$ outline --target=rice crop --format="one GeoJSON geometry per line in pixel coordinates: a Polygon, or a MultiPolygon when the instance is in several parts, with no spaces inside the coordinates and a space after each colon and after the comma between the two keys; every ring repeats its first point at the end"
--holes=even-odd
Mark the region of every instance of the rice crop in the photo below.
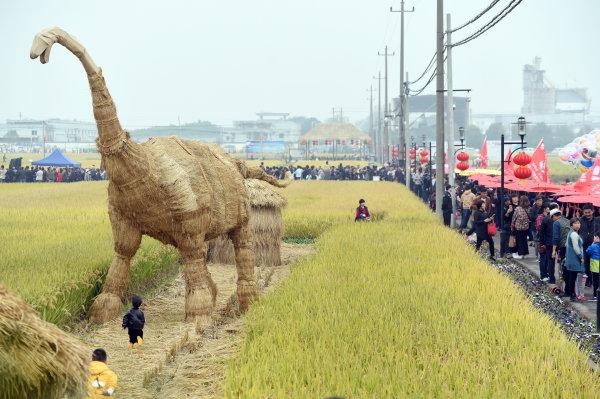
{"type": "MultiPolygon", "coordinates": [[[[0,208],[2,212],[0,218],[0,282],[17,292],[40,313],[45,320],[60,324],[70,321],[84,311],[99,290],[112,258],[113,241],[107,210],[106,182],[82,182],[70,184],[0,184],[0,208]]],[[[151,239],[145,239],[133,262],[130,287],[134,290],[145,285],[168,270],[173,271],[176,258],[175,251],[151,239]]]]}
{"type": "MultiPolygon", "coordinates": [[[[587,358],[548,317],[534,308],[518,287],[478,257],[462,238],[433,219],[429,211],[405,190],[398,188],[394,209],[384,208],[389,216],[379,223],[340,223],[323,233],[317,242],[317,254],[301,262],[279,289],[266,296],[247,313],[245,336],[239,355],[230,362],[225,383],[226,396],[232,398],[321,398],[336,395],[348,398],[465,397],[531,398],[546,397],[591,397],[597,394],[600,384],[586,364],[587,358]]],[[[343,195],[339,194],[331,202],[343,202],[343,195]]],[[[290,209],[295,199],[290,195],[290,209]]]]}

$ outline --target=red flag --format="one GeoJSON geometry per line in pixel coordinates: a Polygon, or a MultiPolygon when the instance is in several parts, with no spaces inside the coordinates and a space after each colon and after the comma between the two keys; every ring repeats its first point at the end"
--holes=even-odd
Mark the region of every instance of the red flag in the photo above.
{"type": "Polygon", "coordinates": [[[487,169],[488,167],[488,155],[487,140],[487,136],[485,136],[484,139],[480,152],[481,168],[487,169]]]}
{"type": "Polygon", "coordinates": [[[584,173],[580,177],[574,186],[575,189],[583,193],[600,194],[600,158],[596,158],[593,165],[584,173]]]}
{"type": "Polygon", "coordinates": [[[504,167],[505,176],[513,177],[514,173],[514,168],[511,161],[510,160],[512,157],[512,151],[511,147],[508,147],[504,162],[505,162],[504,167]]]}
{"type": "Polygon", "coordinates": [[[549,174],[547,160],[547,156],[544,143],[542,138],[537,146],[532,156],[532,160],[530,166],[532,173],[532,180],[535,180],[547,183],[550,183],[549,174]]]}

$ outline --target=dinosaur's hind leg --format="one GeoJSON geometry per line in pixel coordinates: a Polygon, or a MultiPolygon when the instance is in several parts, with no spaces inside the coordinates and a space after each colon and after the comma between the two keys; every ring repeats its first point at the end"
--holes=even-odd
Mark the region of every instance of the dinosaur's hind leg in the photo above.
{"type": "Polygon", "coordinates": [[[234,246],[237,271],[238,275],[237,288],[237,293],[240,312],[245,312],[248,308],[251,302],[255,300],[258,296],[258,292],[254,275],[254,257],[252,245],[252,238],[249,231],[249,227],[246,225],[230,233],[230,237],[234,246]]]}
{"type": "Polygon", "coordinates": [[[203,236],[194,236],[184,239],[178,243],[183,262],[183,272],[185,283],[185,316],[186,320],[192,320],[197,317],[210,317],[215,304],[217,289],[206,266],[206,246],[203,236]]]}

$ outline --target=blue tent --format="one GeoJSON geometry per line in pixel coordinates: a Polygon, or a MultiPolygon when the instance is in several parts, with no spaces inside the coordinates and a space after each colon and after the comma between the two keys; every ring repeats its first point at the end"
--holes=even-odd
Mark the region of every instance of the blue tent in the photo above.
{"type": "Polygon", "coordinates": [[[56,148],[49,156],[40,160],[32,162],[32,165],[43,166],[69,167],[79,167],[80,163],[72,161],[65,156],[56,148]]]}

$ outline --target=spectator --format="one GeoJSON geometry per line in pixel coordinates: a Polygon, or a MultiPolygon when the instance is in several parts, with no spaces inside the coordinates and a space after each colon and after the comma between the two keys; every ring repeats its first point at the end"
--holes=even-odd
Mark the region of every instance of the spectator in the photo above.
{"type": "Polygon", "coordinates": [[[5,181],[7,171],[4,166],[3,164],[1,165],[0,166],[0,183],[4,183],[5,181]]]}
{"type": "Polygon", "coordinates": [[[452,210],[452,199],[450,191],[451,187],[450,185],[446,185],[445,188],[442,204],[443,221],[445,226],[450,226],[452,210]]]}
{"type": "Polygon", "coordinates": [[[462,194],[460,197],[462,205],[461,223],[460,228],[463,229],[467,228],[467,224],[470,218],[471,214],[471,207],[475,198],[475,194],[471,191],[471,187],[467,186],[466,190],[462,194]]]}
{"type": "Polygon", "coordinates": [[[38,182],[43,182],[44,173],[43,168],[42,168],[35,170],[35,181],[38,182]]]}
{"type": "MultiPolygon", "coordinates": [[[[593,237],[600,232],[600,220],[598,217],[594,217],[594,209],[592,205],[586,204],[583,208],[583,216],[579,219],[581,227],[579,233],[583,241],[584,255],[584,265],[586,273],[588,277],[589,284],[591,284],[592,277],[590,274],[590,258],[587,254],[587,249],[593,242],[593,237]]],[[[589,285],[587,281],[585,285],[589,285]]]]}
{"type": "Polygon", "coordinates": [[[597,233],[594,237],[593,244],[588,247],[586,253],[590,258],[590,271],[592,275],[593,296],[592,300],[596,302],[598,295],[598,291],[600,280],[600,237],[597,233]]]}
{"type": "Polygon", "coordinates": [[[567,271],[565,282],[565,296],[569,296],[573,301],[577,300],[581,301],[586,299],[583,295],[583,285],[582,281],[585,270],[583,263],[583,240],[578,233],[581,225],[579,219],[573,218],[570,223],[571,227],[571,231],[569,233],[566,246],[566,254],[565,267],[567,271]]]}
{"type": "Polygon", "coordinates": [[[548,206],[550,210],[547,217],[542,221],[540,229],[540,243],[544,245],[547,249],[545,260],[546,264],[546,280],[542,280],[552,284],[556,284],[554,268],[555,270],[555,255],[552,251],[553,239],[553,223],[562,215],[556,203],[552,203],[548,206]]]}
{"type": "Polygon", "coordinates": [[[364,199],[360,199],[359,201],[359,205],[356,209],[355,217],[355,221],[369,221],[370,219],[370,214],[368,208],[364,199]]]}
{"type": "Polygon", "coordinates": [[[488,224],[493,220],[493,216],[491,217],[485,212],[484,208],[483,201],[479,200],[474,203],[475,210],[473,227],[466,233],[466,237],[474,233],[475,231],[477,239],[476,244],[476,249],[478,251],[483,241],[487,241],[489,246],[490,255],[490,259],[495,262],[495,258],[494,243],[492,237],[488,233],[488,224]]]}
{"type": "Polygon", "coordinates": [[[513,258],[518,259],[522,259],[529,254],[528,246],[528,242],[529,222],[530,224],[528,209],[529,211],[529,199],[524,195],[519,198],[519,203],[514,212],[512,220],[512,226],[514,226],[513,232],[516,237],[516,254],[513,254],[513,258]]]}
{"type": "Polygon", "coordinates": [[[548,252],[551,250],[546,245],[541,242],[540,237],[541,231],[541,226],[543,221],[547,216],[550,210],[548,203],[544,203],[540,208],[540,211],[535,221],[535,235],[538,247],[538,252],[539,256],[538,261],[539,263],[540,277],[544,282],[549,280],[546,264],[547,264],[546,260],[548,256],[548,252]]]}

